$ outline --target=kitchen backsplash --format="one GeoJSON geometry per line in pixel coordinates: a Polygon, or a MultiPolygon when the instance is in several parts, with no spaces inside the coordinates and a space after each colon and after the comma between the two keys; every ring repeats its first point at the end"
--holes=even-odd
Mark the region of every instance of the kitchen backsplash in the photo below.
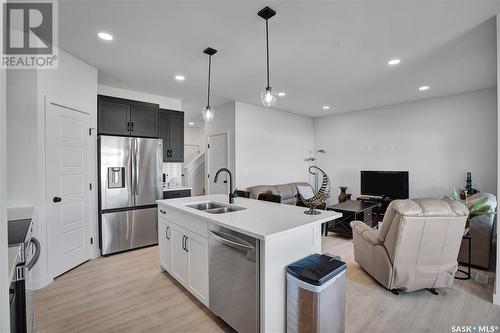
{"type": "Polygon", "coordinates": [[[182,178],[182,163],[163,163],[163,174],[164,172],[166,178],[166,182],[163,183],[164,188],[176,188],[181,186],[182,178]]]}

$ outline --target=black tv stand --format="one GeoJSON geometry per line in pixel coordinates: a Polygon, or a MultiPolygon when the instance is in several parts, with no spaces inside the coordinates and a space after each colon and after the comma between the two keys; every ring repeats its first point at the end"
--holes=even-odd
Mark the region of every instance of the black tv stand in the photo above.
{"type": "Polygon", "coordinates": [[[383,196],[385,197],[367,196],[360,196],[356,198],[356,200],[366,202],[380,203],[379,209],[374,212],[374,222],[378,223],[383,221],[383,218],[388,207],[391,202],[396,199],[394,199],[389,197],[383,196]]]}

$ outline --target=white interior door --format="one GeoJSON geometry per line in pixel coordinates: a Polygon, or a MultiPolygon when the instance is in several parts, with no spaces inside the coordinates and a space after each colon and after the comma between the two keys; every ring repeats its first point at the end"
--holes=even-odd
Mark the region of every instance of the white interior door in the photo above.
{"type": "Polygon", "coordinates": [[[217,171],[221,168],[229,168],[229,157],[228,134],[225,133],[208,136],[208,154],[207,152],[208,166],[207,168],[208,172],[208,194],[227,194],[229,190],[228,177],[227,173],[221,173],[217,183],[214,183],[214,179],[217,171]]]}
{"type": "Polygon", "coordinates": [[[60,275],[82,263],[90,258],[89,221],[89,156],[90,138],[89,134],[90,122],[90,115],[71,108],[48,102],[46,110],[46,193],[47,215],[47,241],[49,274],[53,277],[60,275]]]}

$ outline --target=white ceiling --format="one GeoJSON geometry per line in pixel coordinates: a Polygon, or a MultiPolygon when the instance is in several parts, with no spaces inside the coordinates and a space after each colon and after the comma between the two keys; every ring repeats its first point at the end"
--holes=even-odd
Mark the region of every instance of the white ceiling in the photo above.
{"type": "Polygon", "coordinates": [[[500,11],[500,1],[414,1],[353,2],[311,1],[283,1],[273,2],[251,1],[59,1],[60,47],[99,69],[99,83],[149,93],[181,98],[188,120],[200,121],[202,109],[206,103],[207,58],[202,52],[208,45],[220,51],[213,57],[212,106],[233,100],[260,105],[260,92],[265,86],[265,58],[264,21],[255,14],[267,4],[278,12],[270,21],[271,85],[275,91],[286,91],[287,96],[278,99],[276,108],[314,117],[446,95],[496,86],[496,27],[494,19],[486,21],[500,11]],[[115,37],[111,43],[95,38],[98,31],[107,31],[115,37]],[[401,64],[394,67],[387,66],[388,59],[401,58],[401,64]],[[177,74],[186,75],[186,81],[180,83],[173,78],[177,74]],[[420,85],[430,85],[430,90],[422,92],[417,91],[420,85]],[[331,105],[331,110],[322,110],[321,105],[331,105]]]}

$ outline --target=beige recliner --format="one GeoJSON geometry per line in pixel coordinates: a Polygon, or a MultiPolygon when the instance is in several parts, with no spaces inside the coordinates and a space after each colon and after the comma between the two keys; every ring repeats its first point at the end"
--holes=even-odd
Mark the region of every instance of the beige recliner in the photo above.
{"type": "Polygon", "coordinates": [[[416,199],[412,200],[395,200],[389,205],[380,230],[373,230],[364,223],[359,221],[354,221],[350,224],[353,230],[354,252],[355,261],[367,272],[388,289],[393,290],[396,294],[397,290],[411,291],[428,288],[443,288],[452,286],[457,266],[457,257],[468,214],[467,208],[461,203],[457,201],[434,199],[416,199]]]}

